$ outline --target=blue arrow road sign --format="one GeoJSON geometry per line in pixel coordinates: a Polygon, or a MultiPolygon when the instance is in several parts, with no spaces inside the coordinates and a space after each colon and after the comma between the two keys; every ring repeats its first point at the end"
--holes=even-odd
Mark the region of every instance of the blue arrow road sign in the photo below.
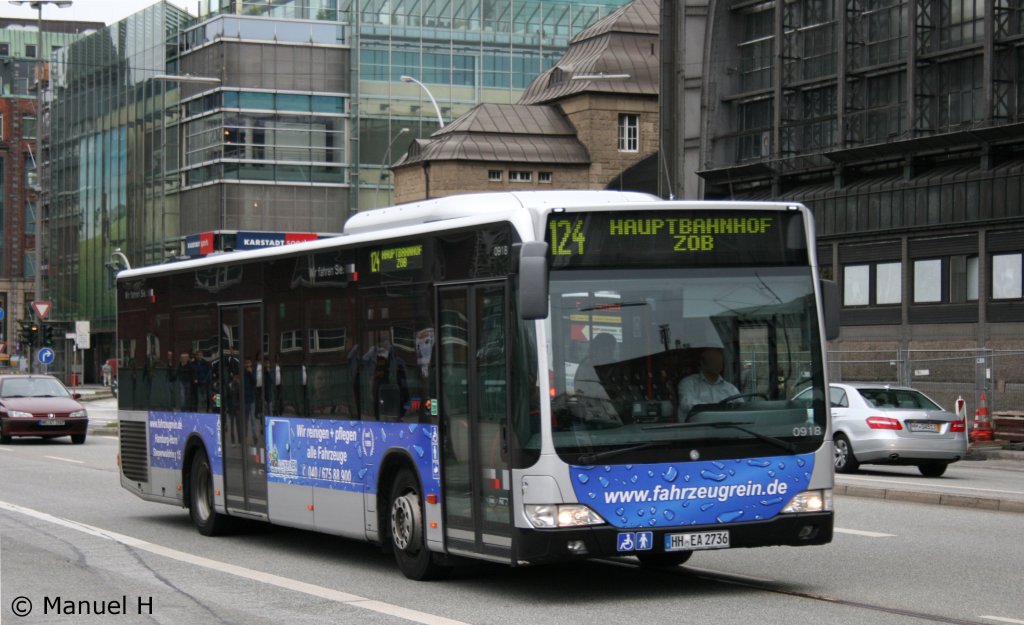
{"type": "Polygon", "coordinates": [[[53,363],[55,358],[55,353],[53,349],[47,347],[40,349],[37,353],[37,360],[42,364],[47,366],[53,363]]]}
{"type": "Polygon", "coordinates": [[[0,321],[2,321],[4,319],[5,313],[3,308],[0,308],[0,321]]]}

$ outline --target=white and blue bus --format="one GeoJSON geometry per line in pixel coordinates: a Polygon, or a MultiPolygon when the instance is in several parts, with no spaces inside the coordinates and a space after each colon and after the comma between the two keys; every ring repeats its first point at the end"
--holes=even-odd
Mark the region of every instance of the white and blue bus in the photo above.
{"type": "Polygon", "coordinates": [[[646,195],[620,192],[558,191],[464,195],[363,212],[350,219],[341,236],[258,251],[235,252],[121,272],[117,278],[121,485],[144,499],[183,506],[205,536],[227,532],[238,519],[252,519],[368,541],[392,552],[405,576],[423,580],[444,573],[461,556],[516,566],[591,558],[632,557],[647,565],[679,565],[700,549],[827,544],[833,534],[833,456],[826,388],[825,341],[838,333],[836,285],[819,277],[812,215],[799,203],[667,202],[646,195]],[[811,401],[790,400],[809,386],[811,401]]]}

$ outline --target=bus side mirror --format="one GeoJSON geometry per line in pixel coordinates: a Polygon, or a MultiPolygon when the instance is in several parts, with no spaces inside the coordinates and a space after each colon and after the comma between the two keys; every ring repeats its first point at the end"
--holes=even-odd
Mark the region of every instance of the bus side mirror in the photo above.
{"type": "Polygon", "coordinates": [[[546,242],[525,242],[520,245],[518,286],[520,315],[525,320],[545,319],[548,315],[548,281],[547,258],[548,246],[546,242]]]}
{"type": "Polygon", "coordinates": [[[840,302],[839,291],[837,281],[823,279],[820,280],[826,340],[831,340],[838,339],[840,332],[840,302]]]}

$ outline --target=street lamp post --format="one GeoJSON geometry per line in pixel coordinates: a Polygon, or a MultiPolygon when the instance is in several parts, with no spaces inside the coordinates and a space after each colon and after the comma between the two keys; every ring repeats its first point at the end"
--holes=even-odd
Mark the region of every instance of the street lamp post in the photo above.
{"type": "Polygon", "coordinates": [[[35,167],[36,190],[35,243],[34,297],[35,301],[43,301],[42,284],[42,266],[43,256],[42,251],[44,222],[43,217],[42,184],[42,135],[43,119],[42,96],[43,64],[43,30],[42,9],[44,5],[51,4],[61,8],[66,8],[73,4],[72,0],[8,0],[11,5],[27,5],[37,11],[36,90],[36,132],[35,142],[36,146],[35,167]]]}
{"type": "MultiPolygon", "coordinates": [[[[375,208],[379,206],[378,197],[381,182],[389,169],[390,169],[389,158],[393,146],[397,139],[411,130],[407,127],[403,127],[399,131],[391,140],[387,147],[387,148],[381,163],[381,169],[376,189],[375,190],[375,208]]],[[[388,204],[390,204],[390,190],[389,193],[389,199],[388,204]]]]}
{"type": "Polygon", "coordinates": [[[429,98],[435,110],[440,127],[443,128],[445,125],[440,109],[434,97],[429,89],[420,81],[408,75],[402,75],[399,79],[403,82],[416,84],[423,89],[429,98]]]}

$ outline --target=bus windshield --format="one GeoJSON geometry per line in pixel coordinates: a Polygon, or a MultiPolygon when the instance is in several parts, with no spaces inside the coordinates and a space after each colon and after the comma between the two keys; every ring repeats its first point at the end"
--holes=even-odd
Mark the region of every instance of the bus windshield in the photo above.
{"type": "Polygon", "coordinates": [[[825,388],[813,275],[809,264],[795,262],[773,266],[731,266],[711,267],[706,257],[700,267],[638,268],[635,256],[631,266],[602,269],[579,268],[555,269],[550,273],[550,313],[548,320],[553,445],[565,462],[584,465],[605,462],[664,462],[701,459],[756,457],[809,452],[821,446],[827,427],[826,406],[820,392],[802,394],[809,400],[792,400],[801,390],[825,388]]]}

